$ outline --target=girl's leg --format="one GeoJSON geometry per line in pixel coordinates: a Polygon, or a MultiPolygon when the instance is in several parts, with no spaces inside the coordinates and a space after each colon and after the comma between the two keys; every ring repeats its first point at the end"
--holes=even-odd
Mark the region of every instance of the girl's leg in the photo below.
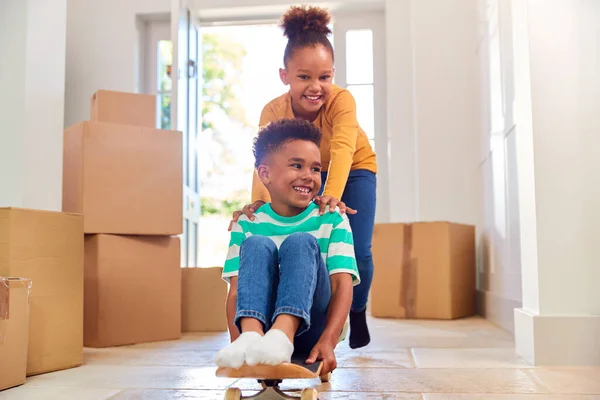
{"type": "Polygon", "coordinates": [[[328,274],[316,240],[312,235],[304,233],[295,233],[286,238],[279,249],[279,260],[280,275],[272,327],[261,340],[254,342],[247,354],[247,361],[249,365],[261,363],[277,365],[282,362],[289,362],[295,347],[292,343],[303,348],[305,343],[318,333],[317,340],[325,326],[327,311],[331,294],[328,274]]]}
{"type": "Polygon", "coordinates": [[[356,261],[361,279],[361,283],[354,287],[353,300],[350,317],[351,326],[350,333],[350,347],[355,348],[366,346],[370,341],[370,337],[366,321],[366,310],[374,269],[371,250],[372,235],[374,226],[376,203],[376,174],[366,170],[356,170],[350,172],[348,180],[341,200],[349,207],[358,210],[358,214],[348,216],[353,235],[356,261]]]}
{"type": "Polygon", "coordinates": [[[247,351],[251,344],[262,336],[264,331],[269,329],[274,308],[276,291],[278,280],[278,252],[275,244],[271,239],[260,236],[251,236],[244,241],[240,249],[240,266],[238,274],[237,299],[237,309],[234,321],[241,334],[235,341],[218,352],[215,357],[215,363],[219,366],[237,368],[241,367],[246,360],[247,351]]]}

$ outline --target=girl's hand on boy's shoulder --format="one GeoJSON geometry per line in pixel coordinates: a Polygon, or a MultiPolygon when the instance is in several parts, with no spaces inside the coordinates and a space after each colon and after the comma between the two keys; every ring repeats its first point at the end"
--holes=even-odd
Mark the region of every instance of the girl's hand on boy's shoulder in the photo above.
{"type": "Polygon", "coordinates": [[[258,200],[253,203],[246,205],[240,210],[233,212],[232,220],[230,222],[228,229],[228,231],[231,231],[233,224],[237,222],[239,218],[244,213],[252,222],[255,218],[253,214],[260,207],[266,203],[260,200],[258,200]]]}
{"type": "Polygon", "coordinates": [[[348,214],[356,214],[357,211],[349,207],[343,202],[333,197],[329,196],[317,196],[314,200],[315,203],[319,205],[319,215],[324,215],[327,205],[329,205],[329,212],[334,212],[336,207],[339,207],[341,214],[347,213],[348,214]]]}

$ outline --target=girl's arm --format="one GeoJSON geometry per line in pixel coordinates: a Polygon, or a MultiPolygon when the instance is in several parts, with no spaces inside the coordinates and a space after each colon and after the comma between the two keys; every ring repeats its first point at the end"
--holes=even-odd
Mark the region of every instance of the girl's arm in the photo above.
{"type": "Polygon", "coordinates": [[[347,182],[354,156],[359,127],[356,114],[356,103],[354,98],[348,90],[342,90],[332,103],[332,111],[331,120],[333,131],[330,147],[330,163],[328,171],[328,175],[324,190],[323,195],[333,197],[338,200],[340,200],[347,182]]]}
{"type": "Polygon", "coordinates": [[[228,326],[230,337],[231,343],[239,337],[240,333],[235,324],[234,325],[234,320],[236,312],[237,290],[237,283],[238,277],[234,276],[230,278],[230,282],[229,289],[226,302],[226,313],[228,326]]]}
{"type": "MultiPolygon", "coordinates": [[[[257,201],[270,202],[270,196],[266,188],[263,184],[258,177],[257,172],[255,167],[253,174],[253,177],[251,193],[251,202],[253,203],[257,201]]],[[[270,106],[266,105],[262,110],[259,122],[259,130],[261,129],[269,123],[277,120],[278,118],[275,114],[270,106]]]]}

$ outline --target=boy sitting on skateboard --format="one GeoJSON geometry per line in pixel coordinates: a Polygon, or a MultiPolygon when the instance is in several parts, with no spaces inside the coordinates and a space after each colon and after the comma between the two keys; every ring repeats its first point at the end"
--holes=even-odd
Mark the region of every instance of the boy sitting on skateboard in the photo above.
{"type": "Polygon", "coordinates": [[[287,119],[271,123],[261,131],[255,140],[253,149],[258,176],[270,193],[271,201],[260,207],[251,219],[242,214],[232,228],[230,245],[222,277],[230,283],[226,307],[231,343],[216,353],[215,362],[220,367],[239,368],[245,363],[251,366],[259,364],[275,365],[291,361],[292,354],[307,354],[307,363],[323,360],[322,375],[336,368],[335,348],[350,310],[354,286],[360,282],[354,254],[353,239],[347,216],[340,213],[338,208],[320,214],[318,205],[313,202],[321,186],[320,142],[322,133],[310,122],[298,119],[287,119]]]}

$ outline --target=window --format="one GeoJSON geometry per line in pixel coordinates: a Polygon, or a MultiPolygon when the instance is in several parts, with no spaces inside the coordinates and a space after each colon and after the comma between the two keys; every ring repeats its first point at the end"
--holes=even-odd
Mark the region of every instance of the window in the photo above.
{"type": "Polygon", "coordinates": [[[171,129],[171,94],[172,82],[171,77],[172,55],[172,40],[160,40],[157,44],[158,63],[157,68],[157,101],[158,113],[157,113],[159,120],[157,125],[162,129],[171,129]]]}
{"type": "Polygon", "coordinates": [[[358,123],[365,132],[374,150],[375,148],[375,117],[374,94],[374,72],[373,49],[373,33],[371,29],[346,30],[346,80],[347,88],[353,95],[357,104],[357,115],[358,123]]]}

